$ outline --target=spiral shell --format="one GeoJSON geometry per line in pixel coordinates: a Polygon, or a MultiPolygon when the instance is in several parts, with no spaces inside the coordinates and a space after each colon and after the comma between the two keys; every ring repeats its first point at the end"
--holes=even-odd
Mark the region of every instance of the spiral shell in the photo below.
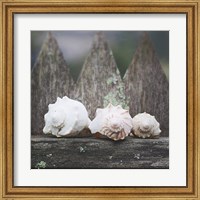
{"type": "Polygon", "coordinates": [[[106,136],[111,139],[116,141],[117,140],[123,140],[131,132],[132,126],[132,119],[128,111],[129,110],[124,110],[120,105],[116,106],[114,106],[111,104],[109,104],[106,108],[102,109],[97,109],[96,111],[96,115],[93,121],[90,123],[89,128],[93,134],[95,133],[99,133],[106,136]]]}
{"type": "Polygon", "coordinates": [[[74,136],[78,134],[79,134],[79,132],[85,128],[87,128],[90,122],[87,111],[83,104],[77,101],[71,99],[65,96],[62,99],[58,97],[56,102],[53,104],[49,104],[48,109],[49,109],[47,113],[46,113],[44,117],[45,122],[45,126],[42,131],[46,134],[50,134],[54,135],[58,137],[67,136],[74,136]]]}
{"type": "Polygon", "coordinates": [[[160,126],[160,125],[155,118],[155,117],[145,112],[144,113],[140,113],[136,115],[133,119],[133,134],[138,137],[145,138],[155,138],[159,137],[160,133],[161,133],[160,126]]]}

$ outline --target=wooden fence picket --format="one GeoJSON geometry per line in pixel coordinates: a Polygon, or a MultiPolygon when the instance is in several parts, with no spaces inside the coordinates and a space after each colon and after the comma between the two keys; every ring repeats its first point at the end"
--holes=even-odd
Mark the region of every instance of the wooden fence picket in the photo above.
{"type": "Polygon", "coordinates": [[[58,45],[56,40],[52,34],[48,33],[47,37],[43,44],[38,57],[34,66],[31,73],[31,130],[32,134],[41,134],[44,126],[44,115],[48,110],[48,104],[55,102],[57,97],[61,97],[66,95],[71,97],[71,91],[73,91],[73,86],[74,84],[68,66],[67,66],[62,53],[58,45]]]}
{"type": "Polygon", "coordinates": [[[161,135],[164,136],[169,136],[169,84],[166,76],[161,66],[148,34],[144,32],[141,39],[137,49],[133,57],[132,61],[127,70],[124,77],[124,81],[126,90],[126,94],[130,99],[129,103],[130,113],[133,116],[139,113],[143,112],[147,112],[154,116],[160,124],[162,132],[161,135]]]}
{"type": "Polygon", "coordinates": [[[94,119],[96,108],[102,108],[106,106],[110,103],[116,104],[120,104],[124,107],[127,107],[125,96],[125,91],[124,84],[121,79],[120,73],[117,67],[112,51],[109,46],[107,42],[103,33],[101,32],[97,32],[94,38],[93,44],[90,52],[84,63],[82,70],[76,84],[76,90],[75,88],[76,93],[74,97],[79,100],[85,105],[90,117],[94,119]]]}

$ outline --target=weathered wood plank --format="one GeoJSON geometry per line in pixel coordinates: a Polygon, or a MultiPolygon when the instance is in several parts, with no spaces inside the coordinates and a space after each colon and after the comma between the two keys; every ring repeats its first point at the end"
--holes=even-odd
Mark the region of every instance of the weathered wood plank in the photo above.
{"type": "Polygon", "coordinates": [[[67,66],[62,53],[59,48],[56,40],[50,32],[44,42],[37,60],[32,70],[31,75],[31,128],[32,134],[37,134],[41,133],[44,126],[44,115],[48,110],[48,104],[55,102],[57,97],[69,96],[70,97],[73,90],[73,79],[71,78],[68,66],[67,66]]]}
{"type": "Polygon", "coordinates": [[[119,168],[124,169],[122,168],[138,169],[169,168],[169,139],[166,137],[162,137],[158,139],[140,139],[136,138],[128,137],[123,141],[114,142],[114,141],[107,139],[98,139],[90,137],[86,138],[57,138],[50,136],[43,137],[41,136],[32,136],[31,143],[31,164],[32,168],[37,168],[39,163],[43,160],[45,164],[45,168],[51,169],[55,168],[60,169],[74,168],[85,169],[95,169],[106,168],[110,169],[119,168]]]}
{"type": "Polygon", "coordinates": [[[135,53],[132,61],[125,74],[124,79],[125,84],[126,94],[129,98],[129,102],[130,114],[133,116],[139,113],[144,112],[151,113],[149,114],[154,115],[160,124],[162,132],[161,135],[164,136],[168,136],[169,130],[169,84],[166,76],[161,66],[155,51],[149,37],[145,32],[135,53]]]}
{"type": "Polygon", "coordinates": [[[75,94],[74,98],[79,100],[85,105],[91,119],[94,119],[96,109],[106,107],[109,103],[113,103],[115,105],[120,105],[124,108],[127,108],[127,105],[125,97],[125,91],[124,84],[121,79],[120,73],[117,67],[112,51],[109,46],[109,45],[104,36],[103,32],[99,32],[95,35],[91,50],[88,56],[85,61],[81,72],[77,81],[75,94]]]}

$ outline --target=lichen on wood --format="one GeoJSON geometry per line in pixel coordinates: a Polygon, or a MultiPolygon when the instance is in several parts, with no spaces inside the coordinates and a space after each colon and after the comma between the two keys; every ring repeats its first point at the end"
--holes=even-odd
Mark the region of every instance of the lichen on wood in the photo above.
{"type": "Polygon", "coordinates": [[[59,48],[56,40],[51,33],[48,33],[47,37],[43,44],[40,52],[36,62],[32,70],[31,75],[31,130],[33,134],[37,134],[41,133],[44,126],[44,115],[48,109],[48,104],[55,102],[57,97],[68,96],[72,96],[71,91],[73,91],[73,79],[71,78],[69,69],[64,59],[61,51],[59,48]]]}

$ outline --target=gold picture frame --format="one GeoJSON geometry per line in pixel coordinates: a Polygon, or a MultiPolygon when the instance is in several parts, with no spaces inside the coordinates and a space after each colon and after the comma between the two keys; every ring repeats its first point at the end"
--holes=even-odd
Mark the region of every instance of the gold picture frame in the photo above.
{"type": "Polygon", "coordinates": [[[200,192],[199,188],[200,182],[200,146],[199,148],[200,138],[199,134],[200,128],[200,93],[199,89],[200,85],[200,32],[200,0],[168,0],[164,1],[160,0],[131,0],[123,1],[89,0],[82,2],[78,0],[31,0],[0,0],[1,13],[0,32],[1,33],[0,44],[0,50],[1,54],[0,61],[0,83],[1,87],[0,92],[0,147],[0,198],[5,199],[82,199],[143,199],[147,198],[152,199],[200,199],[200,192]],[[25,186],[16,187],[13,183],[13,158],[14,154],[13,149],[14,138],[13,133],[13,105],[14,101],[13,92],[13,67],[14,57],[13,52],[14,44],[13,40],[14,36],[13,27],[14,23],[13,16],[16,14],[27,14],[36,13],[104,13],[161,13],[172,14],[181,13],[186,14],[187,18],[187,97],[187,187],[94,187],[31,187],[25,186]]]}

